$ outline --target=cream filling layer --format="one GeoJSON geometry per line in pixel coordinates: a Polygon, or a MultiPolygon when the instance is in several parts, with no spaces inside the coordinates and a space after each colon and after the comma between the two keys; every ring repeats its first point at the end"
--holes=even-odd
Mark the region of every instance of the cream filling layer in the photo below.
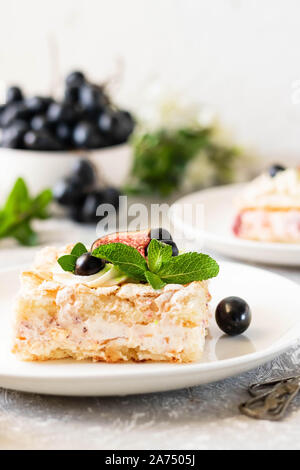
{"type": "Polygon", "coordinates": [[[273,178],[264,173],[247,185],[244,191],[237,201],[237,206],[240,208],[265,208],[269,207],[282,208],[286,207],[291,208],[300,208],[300,168],[291,168],[280,172],[273,178]]]}
{"type": "Polygon", "coordinates": [[[203,320],[198,326],[192,327],[186,327],[181,325],[177,325],[166,318],[146,325],[142,324],[136,324],[131,326],[120,322],[111,322],[98,317],[93,317],[83,322],[64,321],[57,326],[58,330],[61,329],[61,334],[55,333],[55,340],[52,338],[54,323],[49,330],[43,322],[38,321],[33,324],[29,324],[26,322],[21,322],[18,329],[18,336],[24,336],[27,341],[31,342],[34,349],[34,342],[43,343],[43,348],[48,348],[53,351],[57,349],[64,349],[74,351],[78,348],[82,350],[91,348],[91,343],[94,344],[93,348],[95,351],[100,350],[112,341],[117,341],[121,347],[123,345],[129,348],[138,348],[149,351],[156,354],[163,354],[182,351],[188,349],[202,352],[204,348],[207,322],[203,320]]]}
{"type": "Polygon", "coordinates": [[[106,287],[120,285],[128,279],[127,276],[122,273],[119,268],[108,263],[105,268],[99,272],[93,275],[87,276],[78,276],[70,272],[64,271],[59,265],[55,266],[52,270],[53,278],[54,281],[65,286],[72,286],[81,284],[91,288],[106,287]]]}

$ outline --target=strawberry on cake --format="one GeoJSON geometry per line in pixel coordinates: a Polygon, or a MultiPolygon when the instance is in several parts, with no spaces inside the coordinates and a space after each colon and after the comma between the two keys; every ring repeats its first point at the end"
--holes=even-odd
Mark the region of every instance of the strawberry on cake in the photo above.
{"type": "Polygon", "coordinates": [[[199,359],[204,348],[206,332],[210,315],[208,306],[210,299],[207,280],[218,274],[218,264],[207,255],[196,253],[178,254],[178,249],[170,234],[162,229],[110,235],[97,240],[89,252],[82,243],[73,244],[62,249],[46,248],[41,251],[32,268],[22,273],[21,279],[22,285],[17,301],[13,352],[22,360],[44,360],[70,358],[78,360],[91,359],[95,361],[115,362],[124,361],[157,361],[190,362],[199,359]]]}
{"type": "Polygon", "coordinates": [[[300,243],[300,168],[285,168],[280,165],[273,165],[268,172],[263,174],[247,185],[243,192],[240,194],[237,202],[238,208],[238,213],[234,222],[233,231],[237,237],[245,239],[271,242],[294,243],[300,243]]]}

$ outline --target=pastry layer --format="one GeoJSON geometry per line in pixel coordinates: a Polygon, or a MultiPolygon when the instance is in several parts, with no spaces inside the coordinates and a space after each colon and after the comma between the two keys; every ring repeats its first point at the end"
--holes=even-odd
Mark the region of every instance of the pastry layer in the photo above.
{"type": "Polygon", "coordinates": [[[271,242],[294,243],[300,243],[300,210],[292,209],[273,208],[271,209],[250,209],[240,212],[237,216],[234,223],[233,230],[236,236],[245,239],[271,242]]]}
{"type": "Polygon", "coordinates": [[[93,288],[78,284],[68,286],[53,280],[52,269],[60,253],[52,249],[45,249],[39,257],[33,269],[22,274],[22,288],[17,301],[16,310],[15,337],[13,350],[23,360],[45,360],[71,357],[78,360],[87,359],[110,362],[134,360],[171,361],[188,362],[198,360],[203,350],[209,315],[208,303],[210,298],[206,282],[194,282],[186,286],[178,285],[168,285],[158,292],[148,285],[128,283],[107,287],[93,288]]]}

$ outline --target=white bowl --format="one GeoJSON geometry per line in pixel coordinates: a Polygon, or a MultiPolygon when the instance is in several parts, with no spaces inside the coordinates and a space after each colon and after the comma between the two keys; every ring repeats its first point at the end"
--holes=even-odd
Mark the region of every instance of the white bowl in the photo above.
{"type": "Polygon", "coordinates": [[[23,177],[28,185],[31,192],[35,194],[46,188],[52,188],[59,179],[69,175],[73,165],[79,158],[88,157],[95,165],[100,175],[104,181],[113,186],[120,187],[125,181],[130,170],[131,160],[131,150],[129,144],[123,144],[96,150],[68,151],[56,152],[20,150],[0,148],[0,201],[3,201],[12,187],[15,181],[19,177],[23,177]]]}

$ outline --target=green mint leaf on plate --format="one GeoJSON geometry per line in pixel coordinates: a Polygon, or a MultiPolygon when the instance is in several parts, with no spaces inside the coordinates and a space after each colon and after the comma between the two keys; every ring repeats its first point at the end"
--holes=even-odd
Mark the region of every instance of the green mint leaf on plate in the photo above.
{"type": "Polygon", "coordinates": [[[75,269],[77,258],[77,256],[71,254],[69,255],[65,255],[61,257],[57,260],[60,265],[64,271],[71,272],[75,273],[75,269]]]}
{"type": "Polygon", "coordinates": [[[71,255],[73,255],[77,257],[77,258],[84,254],[88,252],[88,251],[84,244],[80,243],[77,243],[73,248],[71,252],[71,255]]]}
{"type": "Polygon", "coordinates": [[[83,244],[79,242],[73,248],[71,252],[71,254],[62,256],[57,260],[60,265],[64,271],[71,272],[75,273],[76,262],[79,257],[85,253],[89,252],[88,251],[84,244],[83,244]]]}
{"type": "Polygon", "coordinates": [[[104,259],[117,266],[127,275],[132,278],[136,280],[145,281],[145,271],[147,271],[147,265],[146,261],[139,251],[132,247],[121,243],[111,243],[106,245],[102,245],[95,249],[92,253],[93,256],[104,259]]]}
{"type": "Polygon", "coordinates": [[[165,283],[183,284],[187,284],[194,281],[202,281],[217,276],[219,272],[219,267],[215,260],[209,256],[201,253],[192,252],[190,253],[186,253],[175,257],[163,264],[157,274],[165,283]]]}
{"type": "Polygon", "coordinates": [[[145,274],[146,279],[148,283],[152,286],[152,288],[156,290],[161,289],[166,285],[166,283],[162,281],[158,275],[152,272],[148,271],[146,271],[145,274]]]}
{"type": "Polygon", "coordinates": [[[148,247],[148,264],[149,270],[153,273],[157,273],[161,267],[163,263],[167,262],[167,261],[171,260],[172,256],[172,248],[171,246],[153,239],[150,243],[148,247]]]}
{"type": "MultiPolygon", "coordinates": [[[[153,239],[148,246],[148,265],[145,259],[137,249],[122,243],[112,243],[100,246],[92,252],[93,256],[106,260],[119,268],[121,272],[130,278],[137,281],[146,281],[156,290],[161,289],[167,284],[187,284],[194,281],[202,281],[217,276],[219,271],[219,267],[215,260],[207,255],[195,252],[188,253],[172,257],[172,250],[171,246],[153,239]]],[[[59,258],[58,262],[64,271],[75,272],[77,258],[88,251],[82,243],[77,243],[74,247],[70,255],[65,255],[59,258]]]]}

